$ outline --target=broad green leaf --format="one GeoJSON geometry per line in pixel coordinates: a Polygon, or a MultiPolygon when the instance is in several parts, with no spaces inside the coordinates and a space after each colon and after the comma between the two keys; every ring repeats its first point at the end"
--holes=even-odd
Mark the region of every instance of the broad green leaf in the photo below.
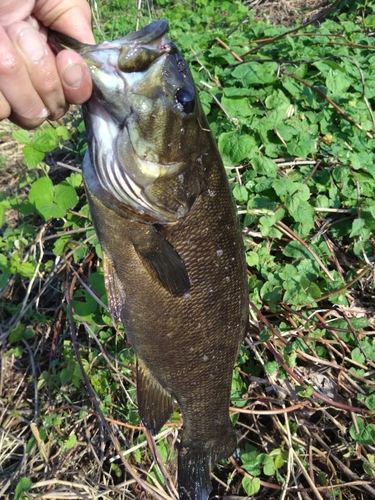
{"type": "Polygon", "coordinates": [[[34,135],[32,143],[35,149],[42,152],[49,152],[54,150],[59,144],[59,140],[57,135],[53,128],[43,128],[36,130],[34,135]]]}
{"type": "Polygon", "coordinates": [[[60,382],[62,386],[63,386],[67,384],[71,381],[73,373],[67,368],[63,368],[60,373],[60,382]]]}
{"type": "Polygon", "coordinates": [[[222,97],[221,104],[225,110],[231,118],[237,118],[241,117],[243,118],[251,116],[253,113],[246,98],[232,98],[222,97]]]}
{"type": "Polygon", "coordinates": [[[294,142],[290,142],[287,147],[288,153],[294,156],[303,158],[307,158],[311,154],[315,153],[316,149],[316,138],[307,138],[309,139],[304,139],[294,142]]]}
{"type": "Polygon", "coordinates": [[[23,337],[24,339],[25,325],[21,323],[19,323],[15,329],[10,333],[9,337],[9,341],[12,343],[14,343],[20,341],[23,337]]]}
{"type": "Polygon", "coordinates": [[[266,176],[272,178],[276,177],[278,171],[278,167],[276,163],[270,159],[265,156],[259,155],[251,156],[251,162],[254,168],[258,174],[261,174],[266,176]]]}
{"type": "Polygon", "coordinates": [[[293,240],[286,245],[283,252],[284,255],[296,259],[309,259],[311,256],[310,252],[302,245],[299,241],[293,240]]]}
{"type": "Polygon", "coordinates": [[[29,132],[26,130],[20,129],[16,129],[18,130],[13,131],[12,135],[14,139],[22,144],[24,144],[26,145],[31,143],[30,132],[29,132]]]}
{"type": "Polygon", "coordinates": [[[88,291],[84,290],[77,290],[74,295],[74,299],[72,300],[72,304],[75,312],[80,316],[85,319],[90,318],[92,313],[97,309],[98,305],[96,301],[88,291]]]}
{"type": "Polygon", "coordinates": [[[246,255],[246,261],[249,267],[255,266],[259,264],[259,256],[256,252],[252,251],[248,251],[246,255]]]}
{"type": "Polygon", "coordinates": [[[30,202],[35,204],[37,202],[48,202],[52,201],[53,197],[53,185],[51,180],[47,177],[41,177],[32,184],[28,197],[30,202]]]}
{"type": "Polygon", "coordinates": [[[74,207],[78,202],[78,197],[74,188],[67,181],[63,181],[55,186],[55,201],[61,208],[66,209],[70,209],[74,207]]]}
{"type": "Polygon", "coordinates": [[[374,446],[375,444],[375,424],[367,424],[355,437],[355,441],[360,444],[374,446]]]}
{"type": "Polygon", "coordinates": [[[255,84],[265,85],[267,83],[271,83],[277,79],[277,70],[278,66],[277,63],[273,63],[273,62],[261,64],[254,62],[250,64],[246,64],[238,66],[232,71],[232,77],[238,81],[244,87],[251,88],[255,84]]]}
{"type": "Polygon", "coordinates": [[[365,220],[361,218],[359,220],[358,218],[354,220],[352,224],[352,229],[350,234],[349,237],[360,236],[365,226],[365,220]]]}
{"type": "Polygon", "coordinates": [[[353,361],[355,361],[360,364],[365,364],[365,357],[359,348],[354,348],[351,353],[351,357],[353,361]]]}
{"type": "Polygon", "coordinates": [[[42,162],[45,156],[43,152],[37,150],[31,145],[26,145],[22,150],[22,151],[24,155],[25,164],[26,164],[28,168],[32,168],[38,165],[38,163],[42,162]]]}
{"type": "Polygon", "coordinates": [[[341,94],[349,88],[352,83],[352,81],[344,72],[330,69],[326,81],[327,88],[334,94],[341,94]]]}
{"type": "Polygon", "coordinates": [[[37,209],[44,218],[46,221],[52,218],[61,218],[65,216],[66,215],[66,211],[60,206],[53,202],[42,201],[42,202],[37,201],[35,204],[37,209]]]}
{"type": "Polygon", "coordinates": [[[247,202],[249,194],[245,186],[238,184],[237,183],[234,187],[233,191],[233,195],[236,201],[240,203],[240,204],[244,204],[247,202]]]}
{"type": "Polygon", "coordinates": [[[260,489],[260,479],[258,478],[249,478],[248,476],[244,476],[242,480],[242,485],[245,491],[248,496],[251,496],[257,493],[260,489]]]}
{"type": "Polygon", "coordinates": [[[247,134],[240,135],[236,132],[227,132],[221,134],[219,138],[218,145],[220,152],[226,157],[230,159],[233,165],[237,165],[243,160],[248,157],[250,153],[252,148],[256,146],[255,140],[247,134]]]}
{"type": "Polygon", "coordinates": [[[263,470],[264,474],[268,476],[272,476],[275,472],[275,467],[273,458],[269,456],[267,456],[263,466],[263,470]]]}

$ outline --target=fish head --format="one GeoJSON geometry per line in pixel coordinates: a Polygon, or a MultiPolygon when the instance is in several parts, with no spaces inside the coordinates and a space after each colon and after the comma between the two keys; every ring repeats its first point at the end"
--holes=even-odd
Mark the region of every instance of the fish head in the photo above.
{"type": "Polygon", "coordinates": [[[168,24],[164,19],[152,23],[139,31],[132,33],[112,42],[105,42],[99,45],[86,45],[52,31],[50,42],[55,49],[73,48],[84,58],[90,71],[93,83],[92,97],[83,105],[92,168],[100,184],[121,203],[145,218],[163,224],[173,223],[187,214],[195,199],[203,189],[204,170],[202,166],[200,146],[205,119],[190,71],[179,50],[167,37],[168,24]]]}

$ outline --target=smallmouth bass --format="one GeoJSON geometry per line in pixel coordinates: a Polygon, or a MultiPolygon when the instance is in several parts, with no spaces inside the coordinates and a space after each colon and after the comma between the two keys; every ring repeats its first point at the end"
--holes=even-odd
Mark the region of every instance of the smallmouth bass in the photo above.
{"type": "Polygon", "coordinates": [[[83,106],[89,148],[83,163],[83,177],[93,221],[103,252],[103,263],[109,306],[115,320],[122,320],[126,333],[137,356],[137,394],[140,419],[152,434],[156,434],[172,414],[174,399],[179,403],[183,418],[183,428],[178,453],[178,483],[180,500],[207,500],[212,489],[210,474],[215,462],[229,457],[235,450],[236,440],[229,416],[229,403],[233,367],[248,325],[248,293],[244,250],[235,207],[224,167],[201,106],[191,74],[176,45],[167,38],[168,24],[162,19],[118,40],[97,45],[86,45],[52,31],[49,39],[56,50],[66,47],[75,49],[85,60],[90,70],[94,87],[92,96],[83,106]]]}

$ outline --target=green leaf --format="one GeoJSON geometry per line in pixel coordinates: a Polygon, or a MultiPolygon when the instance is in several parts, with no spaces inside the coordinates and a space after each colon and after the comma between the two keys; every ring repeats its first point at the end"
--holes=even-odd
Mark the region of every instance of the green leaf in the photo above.
{"type": "Polygon", "coordinates": [[[238,81],[244,87],[250,87],[256,84],[264,85],[267,83],[274,82],[277,78],[277,72],[278,64],[273,62],[262,64],[264,65],[254,62],[251,64],[244,64],[236,67],[232,72],[232,77],[238,81]]]}
{"type": "Polygon", "coordinates": [[[265,370],[268,375],[270,375],[278,370],[279,366],[278,362],[276,361],[270,361],[265,364],[265,370]]]}
{"type": "Polygon", "coordinates": [[[2,203],[0,203],[0,226],[1,228],[4,224],[6,219],[5,214],[6,216],[6,208],[4,204],[2,203]]]}
{"type": "Polygon", "coordinates": [[[330,69],[326,81],[327,88],[334,94],[340,95],[348,89],[352,83],[352,81],[343,71],[335,70],[330,69]]]}
{"type": "Polygon", "coordinates": [[[38,165],[44,158],[44,153],[37,150],[31,145],[26,145],[22,150],[24,156],[25,164],[26,164],[28,168],[32,168],[38,165]]]}
{"type": "Polygon", "coordinates": [[[31,187],[28,197],[30,202],[35,204],[37,202],[48,202],[52,201],[53,197],[53,185],[51,180],[47,177],[42,177],[34,182],[31,187]]]}
{"type": "Polygon", "coordinates": [[[352,229],[350,234],[349,237],[360,236],[365,226],[365,220],[361,218],[358,218],[354,220],[352,224],[352,229]]]}
{"type": "Polygon", "coordinates": [[[245,204],[247,202],[249,193],[248,192],[246,188],[243,185],[237,184],[234,187],[233,191],[233,195],[236,200],[241,204],[245,204]]]}
{"type": "Polygon", "coordinates": [[[52,218],[61,218],[65,216],[66,215],[66,211],[60,206],[53,202],[48,202],[44,201],[40,202],[39,201],[35,204],[37,209],[44,218],[46,221],[52,218]]]}
{"type": "Polygon", "coordinates": [[[9,341],[10,343],[14,343],[19,341],[23,338],[24,338],[25,327],[26,326],[21,323],[19,323],[15,329],[10,333],[9,337],[9,341]]]}
{"type": "MultiPolygon", "coordinates": [[[[370,396],[366,399],[366,406],[373,412],[375,412],[375,394],[374,394],[370,396]]],[[[374,435],[375,437],[375,432],[374,435]]]]}
{"type": "Polygon", "coordinates": [[[249,267],[255,266],[259,264],[259,256],[256,252],[252,251],[248,251],[246,255],[246,261],[249,267]]]}
{"type": "Polygon", "coordinates": [[[30,132],[27,131],[22,129],[18,129],[14,131],[13,131],[12,135],[14,139],[22,144],[28,145],[26,144],[31,144],[30,132]]]}
{"type": "Polygon", "coordinates": [[[296,385],[295,388],[297,393],[302,397],[309,397],[313,395],[314,391],[313,387],[306,386],[302,386],[296,385]]]}
{"type": "Polygon", "coordinates": [[[356,435],[355,440],[356,442],[360,444],[373,446],[375,443],[375,424],[368,424],[356,435]]]}
{"type": "Polygon", "coordinates": [[[365,363],[365,357],[359,348],[356,348],[352,350],[351,354],[351,358],[358,363],[364,365],[365,363]]]}
{"type": "Polygon", "coordinates": [[[258,154],[251,157],[251,162],[254,168],[257,173],[272,178],[276,177],[278,171],[278,167],[276,163],[270,159],[265,156],[258,154]]]}
{"type": "Polygon", "coordinates": [[[78,197],[74,188],[66,181],[62,181],[62,182],[55,186],[55,200],[58,205],[65,210],[73,208],[78,202],[78,197]]]}
{"type": "Polygon", "coordinates": [[[22,477],[18,482],[15,489],[15,500],[20,500],[23,494],[24,493],[30,490],[32,483],[30,479],[25,477],[22,477]]]}
{"type": "Polygon", "coordinates": [[[237,165],[244,159],[249,156],[252,148],[256,146],[255,140],[251,136],[244,134],[240,135],[236,132],[227,132],[221,134],[219,138],[218,145],[221,154],[228,158],[233,165],[237,165]]]}
{"type": "Polygon", "coordinates": [[[60,382],[62,386],[63,386],[69,383],[72,379],[72,375],[73,375],[72,371],[67,368],[63,368],[60,373],[60,382]]]}
{"type": "Polygon", "coordinates": [[[271,456],[267,456],[264,463],[263,467],[263,471],[265,475],[270,476],[274,475],[275,471],[275,467],[273,458],[271,456]]]}
{"type": "Polygon", "coordinates": [[[283,254],[288,257],[291,257],[295,259],[308,259],[311,257],[310,253],[299,241],[293,240],[287,244],[284,249],[283,254]]]}
{"type": "Polygon", "coordinates": [[[253,112],[250,108],[249,104],[247,99],[243,98],[228,98],[223,96],[221,100],[221,104],[225,110],[231,118],[243,118],[251,116],[253,112]]]}
{"type": "Polygon", "coordinates": [[[43,153],[53,151],[59,144],[59,140],[57,135],[53,128],[45,128],[43,129],[38,129],[34,134],[32,143],[34,148],[38,151],[43,152],[43,153]]]}
{"type": "Polygon", "coordinates": [[[67,450],[72,449],[75,445],[77,441],[77,438],[75,434],[71,434],[68,439],[69,440],[65,441],[64,445],[67,450]]]}
{"type": "Polygon", "coordinates": [[[77,188],[81,186],[82,184],[82,174],[78,173],[72,173],[66,180],[72,187],[77,188]]]}
{"type": "Polygon", "coordinates": [[[258,478],[249,478],[248,476],[244,476],[242,480],[242,485],[245,491],[248,496],[251,496],[257,493],[260,489],[261,484],[260,483],[260,479],[258,478]]]}
{"type": "Polygon", "coordinates": [[[64,126],[58,126],[55,130],[55,132],[61,139],[66,141],[70,139],[71,138],[71,134],[69,130],[64,126]]]}

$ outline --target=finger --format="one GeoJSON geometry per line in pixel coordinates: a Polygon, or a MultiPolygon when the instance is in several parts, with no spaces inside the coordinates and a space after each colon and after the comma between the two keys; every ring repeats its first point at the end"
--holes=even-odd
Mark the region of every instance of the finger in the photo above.
{"type": "Polygon", "coordinates": [[[82,42],[91,44],[96,43],[91,29],[91,10],[89,4],[86,0],[50,0],[47,2],[44,0],[36,0],[35,6],[33,13],[44,25],[53,29],[75,38],[82,42]]]}
{"type": "Polygon", "coordinates": [[[25,120],[25,126],[30,126],[30,119],[33,123],[40,124],[45,120],[49,113],[42,100],[39,96],[30,80],[29,74],[25,65],[23,58],[14,46],[4,29],[0,25],[0,44],[2,53],[0,59],[0,91],[9,105],[11,109],[19,118],[19,122],[23,127],[23,120],[25,120]]]}
{"type": "Polygon", "coordinates": [[[5,119],[9,117],[11,113],[11,108],[8,102],[5,98],[3,94],[0,91],[0,121],[5,119]]]}
{"type": "Polygon", "coordinates": [[[68,109],[68,105],[65,99],[64,93],[55,61],[55,57],[51,49],[40,32],[27,22],[22,21],[12,24],[7,30],[8,36],[21,55],[28,72],[29,78],[35,90],[43,102],[50,113],[49,118],[53,120],[61,118],[68,109]]]}
{"type": "Polygon", "coordinates": [[[25,19],[29,16],[33,9],[35,2],[34,0],[1,0],[0,5],[0,11],[1,25],[5,27],[10,25],[20,20],[25,19]]]}
{"type": "Polygon", "coordinates": [[[63,87],[66,100],[72,104],[81,104],[90,98],[92,91],[92,82],[88,68],[81,56],[72,50],[63,50],[56,55],[56,63],[63,87]]]}

